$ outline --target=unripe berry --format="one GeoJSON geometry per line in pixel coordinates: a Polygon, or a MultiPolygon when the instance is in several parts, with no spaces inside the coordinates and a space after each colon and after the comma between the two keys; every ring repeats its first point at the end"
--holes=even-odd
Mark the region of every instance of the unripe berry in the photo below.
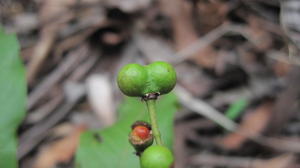
{"type": "Polygon", "coordinates": [[[132,96],[136,97],[139,96],[143,96],[143,91],[145,88],[145,82],[147,81],[148,75],[148,74],[144,67],[138,64],[128,64],[121,69],[118,75],[117,82],[120,89],[124,94],[128,96],[132,96]]]}
{"type": "Polygon", "coordinates": [[[141,161],[141,168],[171,168],[172,164],[173,166],[174,158],[172,152],[167,148],[163,146],[155,145],[147,148],[142,154],[140,159],[141,161]]]}
{"type": "Polygon", "coordinates": [[[146,68],[148,72],[149,82],[151,85],[151,87],[146,87],[146,91],[145,89],[144,93],[153,93],[158,92],[161,94],[165,94],[170,92],[174,87],[176,83],[176,74],[175,70],[172,65],[169,64],[165,62],[160,61],[156,61],[158,62],[155,62],[146,66],[146,68]]]}

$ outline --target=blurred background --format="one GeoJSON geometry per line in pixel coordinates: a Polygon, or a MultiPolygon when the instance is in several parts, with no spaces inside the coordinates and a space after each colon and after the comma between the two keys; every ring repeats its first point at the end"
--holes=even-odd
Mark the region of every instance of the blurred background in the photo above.
{"type": "Polygon", "coordinates": [[[16,33],[21,47],[21,57],[27,69],[28,94],[27,115],[18,129],[19,143],[17,156],[21,168],[75,168],[74,158],[79,142],[80,134],[86,130],[108,128],[117,121],[117,110],[124,97],[116,85],[116,75],[121,67],[129,63],[147,64],[159,60],[171,63],[176,68],[178,79],[174,91],[178,98],[179,107],[174,120],[174,152],[176,157],[175,168],[300,168],[300,115],[299,110],[300,82],[299,59],[300,37],[300,0],[136,0],[0,0],[0,22],[5,31],[16,33]]]}

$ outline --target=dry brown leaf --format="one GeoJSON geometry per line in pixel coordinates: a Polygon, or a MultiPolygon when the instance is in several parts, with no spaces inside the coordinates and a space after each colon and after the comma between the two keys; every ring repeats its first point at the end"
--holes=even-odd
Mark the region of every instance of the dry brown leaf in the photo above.
{"type": "Polygon", "coordinates": [[[74,154],[79,143],[80,134],[87,128],[83,125],[78,125],[80,126],[74,126],[71,132],[65,137],[51,144],[44,147],[39,153],[35,162],[33,166],[33,168],[50,168],[54,167],[57,163],[62,163],[70,161],[74,155],[74,154]]]}
{"type": "Polygon", "coordinates": [[[266,102],[261,105],[252,112],[245,116],[237,131],[237,132],[229,134],[220,140],[220,144],[225,148],[230,149],[236,149],[240,147],[248,138],[255,137],[261,134],[264,130],[266,127],[269,121],[271,116],[272,108],[273,103],[269,102],[266,102]]]}
{"type": "Polygon", "coordinates": [[[289,166],[293,163],[295,159],[294,155],[290,154],[286,154],[284,155],[278,156],[274,158],[264,161],[258,163],[253,166],[253,168],[289,168],[289,166]]]}

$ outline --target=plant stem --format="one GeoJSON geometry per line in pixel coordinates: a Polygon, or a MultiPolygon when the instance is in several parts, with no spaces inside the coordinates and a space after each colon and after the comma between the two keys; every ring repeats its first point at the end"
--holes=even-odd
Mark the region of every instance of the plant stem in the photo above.
{"type": "Polygon", "coordinates": [[[156,115],[156,106],[155,101],[157,100],[151,99],[145,101],[147,106],[148,111],[150,116],[150,120],[153,133],[154,139],[155,137],[156,144],[161,145],[163,145],[161,138],[161,134],[160,134],[157,122],[156,115]]]}

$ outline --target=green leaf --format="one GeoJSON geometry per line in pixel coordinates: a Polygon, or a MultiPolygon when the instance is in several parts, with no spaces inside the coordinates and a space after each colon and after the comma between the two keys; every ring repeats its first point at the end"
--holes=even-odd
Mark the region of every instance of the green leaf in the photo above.
{"type": "MultiPolygon", "coordinates": [[[[103,130],[97,131],[90,131],[86,132],[81,136],[80,145],[76,155],[76,161],[77,167],[82,168],[139,168],[139,158],[134,154],[135,150],[129,143],[128,136],[131,128],[131,124],[137,120],[149,121],[148,114],[146,110],[146,106],[140,99],[127,97],[119,109],[119,121],[113,126],[103,130]]],[[[171,149],[173,141],[173,121],[174,115],[177,110],[177,100],[175,95],[171,93],[160,97],[160,98],[157,102],[157,115],[159,128],[161,132],[164,144],[171,149]]]]}
{"type": "Polygon", "coordinates": [[[226,110],[225,115],[228,118],[232,120],[236,119],[245,108],[247,107],[248,103],[247,101],[243,99],[240,99],[236,101],[231,104],[230,107],[226,110]]]}
{"type": "Polygon", "coordinates": [[[19,56],[19,45],[16,36],[14,35],[5,34],[3,30],[0,27],[0,93],[0,168],[14,168],[18,167],[16,156],[16,148],[17,144],[16,135],[16,130],[25,115],[26,101],[26,87],[25,70],[21,60],[19,56]]]}

